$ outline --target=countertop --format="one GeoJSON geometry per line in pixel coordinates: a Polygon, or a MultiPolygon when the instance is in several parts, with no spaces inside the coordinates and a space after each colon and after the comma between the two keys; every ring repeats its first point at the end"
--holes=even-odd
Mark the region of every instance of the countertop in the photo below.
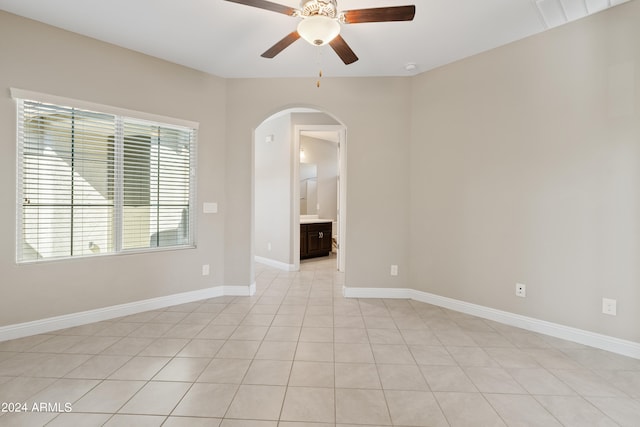
{"type": "Polygon", "coordinates": [[[330,223],[334,221],[331,219],[322,219],[314,218],[316,219],[303,218],[305,219],[300,219],[300,224],[304,224],[323,223],[330,223]]]}

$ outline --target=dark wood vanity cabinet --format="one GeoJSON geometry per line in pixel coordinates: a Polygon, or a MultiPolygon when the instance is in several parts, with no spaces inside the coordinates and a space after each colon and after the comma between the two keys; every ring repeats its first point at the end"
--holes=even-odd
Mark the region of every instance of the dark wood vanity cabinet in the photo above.
{"type": "Polygon", "coordinates": [[[300,224],[300,258],[302,259],[329,255],[332,249],[332,222],[325,222],[323,223],[316,223],[300,224]]]}

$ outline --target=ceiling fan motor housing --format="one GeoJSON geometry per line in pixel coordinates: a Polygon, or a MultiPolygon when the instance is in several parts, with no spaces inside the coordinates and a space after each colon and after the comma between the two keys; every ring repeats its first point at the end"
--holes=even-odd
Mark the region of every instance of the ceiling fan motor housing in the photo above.
{"type": "Polygon", "coordinates": [[[319,15],[324,16],[331,18],[336,18],[337,14],[337,5],[336,0],[301,0],[301,6],[300,11],[302,17],[307,17],[319,15]]]}

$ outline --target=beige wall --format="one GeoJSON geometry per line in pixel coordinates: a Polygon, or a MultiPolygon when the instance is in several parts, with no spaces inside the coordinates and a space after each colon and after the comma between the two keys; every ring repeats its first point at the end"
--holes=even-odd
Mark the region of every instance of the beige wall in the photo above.
{"type": "Polygon", "coordinates": [[[412,287],[439,295],[625,339],[640,342],[640,24],[640,2],[631,2],[611,10],[416,77],[412,85],[410,282],[412,287]],[[618,300],[618,315],[613,317],[601,314],[603,296],[618,300]],[[525,300],[514,295],[516,281],[528,285],[525,300]]]}
{"type": "Polygon", "coordinates": [[[0,326],[40,319],[205,288],[223,284],[224,276],[224,187],[225,81],[221,79],[8,14],[0,11],[0,146],[0,195],[4,201],[0,206],[0,308],[0,326]],[[198,201],[217,201],[221,203],[221,213],[204,215],[198,211],[197,249],[41,263],[34,265],[15,265],[15,166],[16,124],[15,103],[10,97],[9,87],[13,87],[200,122],[199,143],[198,201]],[[211,265],[211,276],[202,277],[200,267],[206,263],[211,265]]]}
{"type": "Polygon", "coordinates": [[[407,235],[409,186],[407,165],[408,161],[410,105],[410,80],[402,78],[325,79],[319,90],[312,79],[229,79],[227,86],[227,164],[234,166],[227,168],[228,196],[226,204],[232,215],[227,216],[225,244],[226,262],[225,270],[229,284],[246,283],[252,276],[250,215],[252,210],[252,137],[254,129],[270,115],[285,108],[295,106],[315,107],[330,114],[347,128],[347,162],[346,279],[350,286],[373,287],[407,287],[408,273],[407,235]],[[395,278],[389,275],[390,264],[400,264],[401,274],[395,278]]]}
{"type": "Polygon", "coordinates": [[[263,122],[255,131],[255,139],[254,154],[255,162],[254,171],[255,175],[254,208],[255,216],[254,227],[255,255],[285,264],[293,264],[291,257],[291,239],[292,229],[291,224],[292,196],[291,151],[292,137],[291,114],[284,114],[263,122]],[[266,142],[267,135],[274,139],[270,142],[266,142]],[[271,245],[270,251],[267,245],[271,245]]]}

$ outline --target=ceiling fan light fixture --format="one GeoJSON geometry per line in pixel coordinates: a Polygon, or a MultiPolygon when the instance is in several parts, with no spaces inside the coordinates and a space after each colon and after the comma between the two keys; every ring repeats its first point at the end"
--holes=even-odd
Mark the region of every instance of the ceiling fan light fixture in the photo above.
{"type": "Polygon", "coordinates": [[[340,25],[336,19],[321,15],[315,15],[304,18],[298,25],[297,31],[301,37],[311,44],[317,46],[325,45],[335,38],[340,32],[340,25]]]}

